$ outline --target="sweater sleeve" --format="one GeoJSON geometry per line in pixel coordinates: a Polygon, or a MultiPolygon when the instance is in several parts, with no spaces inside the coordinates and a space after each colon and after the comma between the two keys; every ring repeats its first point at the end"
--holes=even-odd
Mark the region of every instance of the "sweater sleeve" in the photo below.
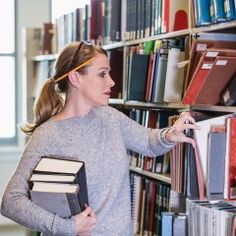
{"type": "Polygon", "coordinates": [[[116,110],[115,113],[117,113],[118,118],[121,130],[126,147],[126,148],[137,152],[144,155],[152,156],[156,156],[161,155],[169,151],[175,146],[175,143],[170,143],[165,140],[165,134],[168,130],[167,128],[161,129],[155,129],[147,128],[141,125],[137,122],[133,120],[121,112],[116,110]]]}
{"type": "Polygon", "coordinates": [[[28,181],[33,169],[38,162],[41,156],[48,154],[50,136],[41,130],[40,126],[34,133],[31,139],[28,143],[24,151],[21,159],[18,165],[5,190],[2,201],[1,208],[1,214],[7,217],[24,226],[32,229],[37,230],[46,234],[55,235],[76,235],[76,231],[75,224],[73,218],[67,219],[61,217],[53,213],[49,212],[38,206],[31,201],[29,197],[29,188],[28,181]]]}

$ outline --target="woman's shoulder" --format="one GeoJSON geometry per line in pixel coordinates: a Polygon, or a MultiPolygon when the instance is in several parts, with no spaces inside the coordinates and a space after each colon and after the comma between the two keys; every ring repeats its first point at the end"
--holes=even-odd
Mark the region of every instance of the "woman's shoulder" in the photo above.
{"type": "Polygon", "coordinates": [[[37,136],[42,137],[40,136],[44,137],[49,135],[53,133],[53,131],[55,128],[53,124],[54,123],[49,120],[43,123],[35,129],[34,134],[33,132],[33,136],[37,136]]]}
{"type": "Polygon", "coordinates": [[[96,107],[98,108],[96,109],[99,114],[103,116],[109,116],[110,118],[112,117],[117,118],[121,115],[123,114],[118,110],[117,109],[110,106],[98,106],[100,107],[96,107]]]}

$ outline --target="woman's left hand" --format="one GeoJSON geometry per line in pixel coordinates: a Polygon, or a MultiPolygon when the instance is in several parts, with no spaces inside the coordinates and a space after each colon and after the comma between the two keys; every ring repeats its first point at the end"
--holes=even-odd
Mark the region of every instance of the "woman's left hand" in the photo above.
{"type": "Polygon", "coordinates": [[[199,129],[201,128],[194,123],[196,123],[194,119],[189,112],[182,112],[179,117],[175,122],[174,124],[165,135],[165,139],[170,142],[185,142],[190,143],[193,145],[194,149],[196,145],[195,140],[189,137],[187,137],[184,133],[185,130],[192,129],[199,129]]]}

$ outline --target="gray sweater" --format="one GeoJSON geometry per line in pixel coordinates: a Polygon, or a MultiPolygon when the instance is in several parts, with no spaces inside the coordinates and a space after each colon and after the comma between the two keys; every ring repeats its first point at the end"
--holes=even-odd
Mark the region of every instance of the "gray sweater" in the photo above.
{"type": "Polygon", "coordinates": [[[75,223],[73,217],[67,219],[46,211],[32,202],[29,198],[29,188],[28,181],[33,170],[42,155],[58,155],[85,162],[86,168],[89,200],[90,206],[95,212],[97,219],[97,225],[91,236],[129,236],[133,235],[133,223],[131,217],[129,170],[130,160],[127,154],[127,149],[133,150],[142,154],[153,156],[159,155],[166,152],[174,147],[160,138],[160,134],[163,130],[145,128],[115,109],[107,106],[95,108],[85,117],[74,117],[59,121],[49,120],[36,129],[26,147],[16,170],[9,182],[4,194],[1,207],[1,214],[25,226],[42,232],[46,235],[76,235],[75,223]]]}

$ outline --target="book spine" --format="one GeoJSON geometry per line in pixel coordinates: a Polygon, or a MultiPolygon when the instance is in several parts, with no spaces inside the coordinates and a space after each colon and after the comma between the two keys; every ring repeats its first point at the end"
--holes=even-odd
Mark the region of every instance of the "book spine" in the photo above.
{"type": "MultiPolygon", "coordinates": [[[[69,203],[69,205],[71,212],[72,215],[75,215],[79,213],[83,210],[84,210],[84,206],[83,208],[78,201],[78,195],[74,194],[67,193],[66,195],[69,203]]],[[[79,195],[79,192],[78,193],[79,195]]]]}

